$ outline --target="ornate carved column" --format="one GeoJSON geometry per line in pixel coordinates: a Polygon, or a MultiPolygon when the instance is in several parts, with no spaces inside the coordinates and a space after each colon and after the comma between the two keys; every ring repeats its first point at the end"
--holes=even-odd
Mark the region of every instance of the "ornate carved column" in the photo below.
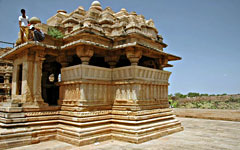
{"type": "Polygon", "coordinates": [[[142,56],[142,50],[139,49],[135,47],[129,47],[127,48],[126,49],[126,55],[127,57],[130,61],[132,66],[136,66],[137,65],[139,60],[142,56]]]}
{"type": "Polygon", "coordinates": [[[35,56],[34,66],[34,70],[33,77],[34,75],[33,86],[33,91],[34,105],[47,105],[42,98],[41,91],[41,86],[42,70],[42,66],[43,62],[45,59],[45,53],[44,55],[43,51],[37,50],[35,56]]]}
{"type": "Polygon", "coordinates": [[[81,60],[82,62],[82,64],[84,64],[88,65],[89,63],[90,58],[93,56],[94,52],[92,47],[88,46],[87,46],[81,45],[83,46],[78,46],[76,49],[76,53],[81,60]]]}
{"type": "Polygon", "coordinates": [[[5,81],[5,84],[7,87],[5,95],[6,93],[6,99],[10,99],[10,93],[11,89],[10,84],[10,80],[11,74],[10,73],[6,73],[4,77],[5,81]]]}

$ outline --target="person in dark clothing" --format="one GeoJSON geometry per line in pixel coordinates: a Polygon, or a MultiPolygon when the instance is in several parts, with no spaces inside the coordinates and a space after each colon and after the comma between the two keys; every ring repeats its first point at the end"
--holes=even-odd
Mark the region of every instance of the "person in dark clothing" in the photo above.
{"type": "Polygon", "coordinates": [[[37,29],[32,25],[30,25],[30,29],[33,33],[33,37],[34,41],[36,41],[40,42],[44,40],[45,36],[43,32],[41,30],[37,29]]]}

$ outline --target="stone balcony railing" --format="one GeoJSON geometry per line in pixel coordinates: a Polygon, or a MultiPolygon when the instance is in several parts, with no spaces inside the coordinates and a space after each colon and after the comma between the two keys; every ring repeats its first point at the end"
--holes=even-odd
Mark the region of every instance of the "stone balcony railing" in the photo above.
{"type": "Polygon", "coordinates": [[[111,72],[113,70],[106,68],[99,67],[87,65],[80,64],[82,65],[77,65],[69,67],[63,68],[61,71],[61,80],[64,81],[71,81],[83,79],[98,80],[112,81],[110,80],[112,79],[111,72]]]}
{"type": "Polygon", "coordinates": [[[118,68],[113,69],[112,76],[113,76],[113,80],[123,80],[136,79],[148,81],[149,81],[168,82],[169,77],[171,73],[171,72],[164,71],[150,68],[139,66],[128,66],[124,67],[118,68]]]}
{"type": "Polygon", "coordinates": [[[170,72],[139,66],[129,66],[111,69],[94,66],[86,65],[80,64],[82,65],[78,65],[64,68],[61,71],[61,80],[64,81],[74,81],[83,79],[94,80],[114,81],[129,80],[134,79],[146,81],[168,83],[168,79],[171,73],[170,72]]]}

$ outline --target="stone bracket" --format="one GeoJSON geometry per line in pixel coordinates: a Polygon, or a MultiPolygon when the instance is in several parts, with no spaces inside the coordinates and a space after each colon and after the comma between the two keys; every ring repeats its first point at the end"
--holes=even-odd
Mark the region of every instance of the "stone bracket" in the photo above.
{"type": "Polygon", "coordinates": [[[59,62],[60,63],[62,67],[67,67],[68,66],[68,62],[67,55],[65,52],[62,52],[62,54],[61,52],[57,58],[57,62],[59,62]]]}
{"type": "Polygon", "coordinates": [[[116,65],[120,57],[120,55],[118,55],[114,52],[107,54],[105,58],[104,56],[105,61],[110,65],[110,68],[114,68],[116,65]]]}
{"type": "Polygon", "coordinates": [[[135,47],[130,47],[126,48],[126,55],[127,57],[130,61],[132,66],[137,66],[139,60],[142,56],[142,50],[139,49],[135,47]]]}
{"type": "Polygon", "coordinates": [[[79,58],[81,59],[82,63],[83,64],[87,64],[85,65],[89,64],[89,61],[92,56],[93,56],[94,52],[92,47],[86,46],[78,46],[76,49],[76,53],[79,58]]]}
{"type": "Polygon", "coordinates": [[[165,67],[166,67],[168,63],[168,59],[167,56],[163,56],[162,58],[159,58],[159,69],[161,70],[165,67]]]}

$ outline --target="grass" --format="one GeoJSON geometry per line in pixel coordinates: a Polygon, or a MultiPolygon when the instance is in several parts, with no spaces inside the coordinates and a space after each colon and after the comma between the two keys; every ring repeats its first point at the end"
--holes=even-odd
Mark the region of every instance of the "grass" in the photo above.
{"type": "Polygon", "coordinates": [[[48,28],[48,35],[52,36],[52,37],[57,39],[61,39],[65,36],[61,33],[61,31],[53,27],[49,27],[51,28],[48,28]]]}

